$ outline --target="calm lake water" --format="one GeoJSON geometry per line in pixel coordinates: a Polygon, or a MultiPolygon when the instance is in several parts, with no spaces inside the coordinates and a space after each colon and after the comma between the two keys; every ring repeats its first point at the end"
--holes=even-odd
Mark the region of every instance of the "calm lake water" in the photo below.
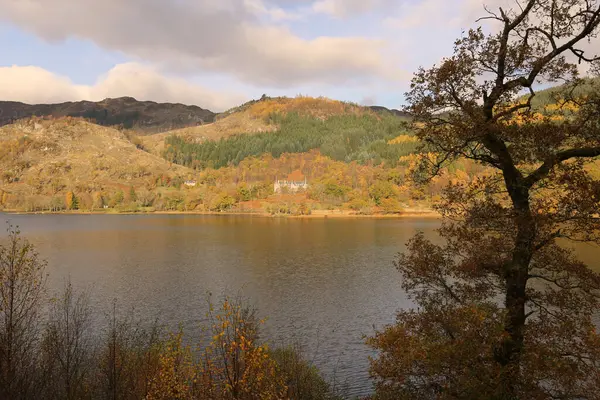
{"type": "MultiPolygon", "coordinates": [[[[420,230],[433,237],[440,221],[429,219],[286,219],[237,216],[145,215],[0,215],[0,219],[12,221],[37,248],[42,257],[48,260],[49,284],[51,290],[60,290],[69,276],[76,288],[88,291],[92,299],[96,324],[102,325],[115,298],[121,308],[134,308],[136,316],[147,321],[157,319],[173,330],[181,323],[188,334],[198,332],[207,310],[207,293],[245,296],[257,307],[260,316],[268,318],[263,330],[264,335],[273,345],[299,343],[308,358],[350,395],[362,395],[372,391],[368,375],[368,357],[373,353],[364,344],[364,336],[393,321],[397,310],[412,305],[401,289],[399,273],[393,267],[394,258],[411,236],[420,230]]],[[[597,263],[598,248],[586,247],[581,252],[583,260],[597,263]]],[[[2,228],[0,239],[7,235],[2,228]]]]}

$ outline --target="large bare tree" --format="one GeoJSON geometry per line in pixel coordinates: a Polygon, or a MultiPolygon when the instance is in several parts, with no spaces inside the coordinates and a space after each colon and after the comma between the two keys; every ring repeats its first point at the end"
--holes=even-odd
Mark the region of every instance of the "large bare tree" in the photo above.
{"type": "Polygon", "coordinates": [[[376,334],[369,342],[381,352],[371,365],[380,398],[600,399],[600,338],[592,319],[599,305],[600,276],[583,264],[569,248],[567,241],[599,242],[600,186],[590,167],[600,153],[600,102],[593,89],[584,95],[577,87],[591,82],[579,78],[580,69],[595,72],[597,59],[588,49],[599,45],[596,36],[600,22],[600,0],[523,0],[513,1],[510,8],[488,9],[482,20],[486,28],[471,29],[455,43],[454,54],[433,67],[416,72],[407,99],[422,141],[438,158],[432,165],[434,173],[457,158],[467,158],[490,167],[490,173],[467,184],[449,186],[439,207],[445,219],[440,232],[446,243],[438,247],[420,235],[412,239],[405,254],[399,256],[397,265],[404,277],[404,284],[419,308],[400,312],[397,323],[376,334]],[[551,112],[535,104],[536,89],[549,82],[566,83],[556,97],[551,112]]]}

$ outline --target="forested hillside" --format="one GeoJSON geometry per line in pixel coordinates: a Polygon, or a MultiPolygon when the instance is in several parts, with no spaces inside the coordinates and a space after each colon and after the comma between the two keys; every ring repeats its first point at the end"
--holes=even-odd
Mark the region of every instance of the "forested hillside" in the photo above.
{"type": "MultiPolygon", "coordinates": [[[[588,95],[596,90],[600,81],[596,78],[585,78],[569,84],[555,86],[542,90],[537,91],[532,99],[531,103],[534,109],[538,110],[543,109],[548,106],[555,105],[566,97],[573,98],[580,98],[588,95]]],[[[526,100],[526,96],[522,97],[522,101],[526,100]]]]}
{"type": "Polygon", "coordinates": [[[240,132],[240,126],[234,135],[224,135],[220,138],[202,138],[179,135],[177,131],[172,135],[166,136],[164,149],[161,154],[168,160],[183,165],[201,169],[209,167],[218,168],[229,165],[236,165],[245,158],[252,156],[259,156],[266,153],[276,158],[285,153],[301,153],[317,149],[324,155],[337,161],[379,164],[383,163],[388,166],[396,166],[400,157],[414,153],[417,148],[417,142],[408,130],[406,118],[385,109],[376,112],[369,108],[327,99],[318,99],[302,97],[292,99],[288,98],[266,99],[246,104],[232,111],[217,123],[222,123],[244,113],[250,121],[262,121],[268,129],[240,132]]]}
{"type": "Polygon", "coordinates": [[[279,126],[276,131],[249,135],[237,135],[216,141],[210,140],[199,143],[190,142],[181,137],[175,135],[166,138],[166,147],[162,155],[168,160],[183,165],[201,169],[208,167],[218,168],[231,164],[236,165],[247,157],[267,153],[277,157],[285,153],[301,153],[317,149],[324,155],[338,161],[380,164],[384,163],[390,166],[396,166],[400,157],[416,152],[417,143],[407,130],[404,121],[393,115],[345,115],[333,116],[324,120],[294,114],[274,114],[269,117],[269,123],[279,126]]]}

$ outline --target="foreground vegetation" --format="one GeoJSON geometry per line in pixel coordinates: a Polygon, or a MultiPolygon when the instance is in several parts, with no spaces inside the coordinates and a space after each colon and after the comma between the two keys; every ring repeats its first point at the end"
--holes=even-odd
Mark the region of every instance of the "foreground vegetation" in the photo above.
{"type": "Polygon", "coordinates": [[[270,349],[260,337],[260,322],[255,311],[238,299],[225,298],[218,306],[210,304],[203,333],[209,340],[197,345],[187,344],[183,331],[167,332],[157,323],[147,326],[118,312],[115,304],[102,331],[94,327],[88,295],[77,292],[68,282],[63,292],[53,297],[46,296],[45,263],[38,255],[32,245],[22,238],[17,230],[9,227],[8,242],[0,247],[0,399],[165,399],[212,399],[216,400],[283,399],[332,400],[338,398],[316,369],[304,360],[295,347],[270,349]]]}

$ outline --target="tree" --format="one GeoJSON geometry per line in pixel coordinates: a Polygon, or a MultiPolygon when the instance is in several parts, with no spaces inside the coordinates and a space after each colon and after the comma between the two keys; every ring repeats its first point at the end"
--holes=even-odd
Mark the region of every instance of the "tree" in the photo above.
{"type": "Polygon", "coordinates": [[[104,199],[101,192],[94,192],[93,195],[93,203],[92,207],[95,209],[102,209],[104,206],[104,199]]]}
{"type": "Polygon", "coordinates": [[[200,366],[200,381],[197,385],[198,398],[209,399],[219,398],[236,400],[251,399],[262,399],[267,400],[286,399],[287,388],[285,384],[285,376],[280,373],[277,363],[270,355],[267,345],[259,343],[259,326],[265,321],[260,321],[256,316],[256,310],[244,304],[241,298],[226,298],[222,301],[220,309],[215,310],[214,305],[209,302],[208,318],[212,337],[212,341],[204,351],[203,361],[200,366]]]}
{"type": "Polygon", "coordinates": [[[74,193],[75,192],[70,191],[66,193],[65,198],[65,203],[67,210],[77,210],[79,207],[78,200],[74,193]]]}
{"type": "Polygon", "coordinates": [[[211,211],[225,211],[231,209],[235,204],[235,199],[226,193],[221,193],[214,198],[210,204],[211,211]]]}
{"type": "Polygon", "coordinates": [[[133,203],[137,201],[137,195],[134,187],[132,186],[130,186],[129,193],[129,202],[133,203]]]}
{"type": "Polygon", "coordinates": [[[155,194],[147,189],[144,189],[139,191],[137,195],[137,201],[139,201],[140,206],[143,207],[150,207],[153,205],[155,198],[155,194]]]}
{"type": "Polygon", "coordinates": [[[102,338],[97,356],[98,364],[94,383],[96,387],[97,395],[93,398],[102,398],[115,400],[122,399],[126,400],[147,398],[152,378],[157,373],[161,341],[161,333],[156,323],[147,329],[142,326],[139,321],[134,320],[133,315],[126,316],[118,313],[116,301],[115,302],[102,338]]]}
{"type": "Polygon", "coordinates": [[[63,293],[58,299],[53,299],[48,320],[45,327],[42,339],[43,373],[44,392],[47,399],[78,399],[85,398],[89,389],[88,380],[91,367],[91,363],[90,310],[88,297],[84,294],[78,294],[74,292],[70,280],[66,285],[63,293]]]}
{"type": "Polygon", "coordinates": [[[46,278],[45,273],[45,262],[39,259],[33,245],[21,238],[19,230],[8,225],[8,244],[0,246],[0,399],[24,399],[31,398],[35,361],[35,345],[37,333],[37,321],[45,291],[46,278]]]}
{"type": "Polygon", "coordinates": [[[120,189],[116,191],[112,197],[110,202],[109,205],[114,208],[122,203],[124,199],[124,194],[122,190],[120,189]]]}
{"type": "Polygon", "coordinates": [[[242,182],[241,184],[237,186],[236,190],[236,194],[238,201],[247,201],[251,200],[252,196],[252,194],[251,190],[245,182],[242,182]]]}
{"type": "Polygon", "coordinates": [[[394,187],[390,182],[386,181],[378,181],[369,188],[369,194],[371,198],[375,201],[376,205],[381,206],[385,199],[393,198],[397,196],[396,191],[394,187]]]}
{"type": "Polygon", "coordinates": [[[55,212],[56,211],[60,211],[65,209],[65,199],[61,196],[55,196],[51,198],[50,203],[50,207],[51,211],[55,212]]]}
{"type": "Polygon", "coordinates": [[[397,259],[397,266],[404,278],[403,284],[419,308],[398,313],[397,322],[369,340],[382,354],[371,363],[379,398],[600,399],[600,337],[590,318],[599,305],[600,276],[587,268],[559,239],[599,242],[600,185],[585,169],[600,153],[600,100],[593,91],[585,97],[573,96],[580,82],[577,63],[589,64],[595,71],[598,59],[587,55],[582,48],[597,36],[600,19],[600,2],[593,0],[515,0],[513,9],[491,11],[482,19],[500,30],[487,34],[483,28],[471,30],[455,43],[454,55],[429,69],[420,69],[414,77],[407,98],[421,141],[438,156],[434,163],[422,164],[435,174],[447,163],[462,157],[487,166],[491,172],[471,182],[450,184],[438,209],[446,217],[440,232],[446,244],[436,246],[419,234],[409,242],[408,251],[397,259]],[[557,97],[558,109],[552,115],[531,106],[539,82],[569,81],[557,97]],[[577,107],[577,113],[565,111],[577,107]]]}
{"type": "Polygon", "coordinates": [[[312,400],[341,400],[341,396],[337,396],[333,393],[332,388],[323,378],[316,367],[312,365],[303,358],[299,346],[289,346],[272,350],[271,353],[273,358],[277,363],[281,373],[286,379],[286,385],[288,388],[287,398],[293,399],[312,400]]]}

